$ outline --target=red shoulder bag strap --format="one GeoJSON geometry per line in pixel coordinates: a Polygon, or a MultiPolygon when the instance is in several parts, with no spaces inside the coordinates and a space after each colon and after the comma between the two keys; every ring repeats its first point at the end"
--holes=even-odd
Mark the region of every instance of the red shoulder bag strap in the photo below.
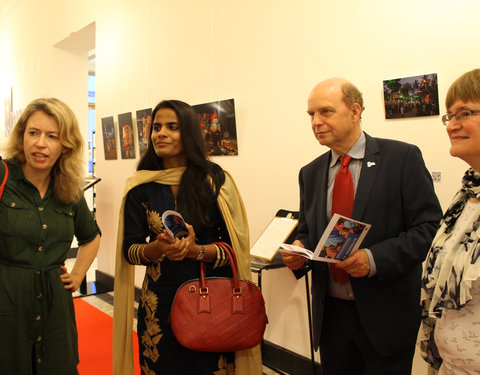
{"type": "Polygon", "coordinates": [[[2,160],[3,163],[5,167],[5,174],[2,182],[0,186],[0,199],[3,193],[4,187],[7,181],[8,175],[8,168],[5,162],[2,160]]]}

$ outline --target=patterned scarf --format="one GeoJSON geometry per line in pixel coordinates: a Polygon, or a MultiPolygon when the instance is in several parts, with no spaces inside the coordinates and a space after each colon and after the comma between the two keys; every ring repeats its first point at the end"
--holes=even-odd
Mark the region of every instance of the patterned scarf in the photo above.
{"type": "Polygon", "coordinates": [[[479,259],[480,251],[480,216],[474,220],[472,232],[466,232],[457,245],[444,247],[445,241],[451,236],[457,220],[461,214],[469,198],[480,198],[480,172],[476,172],[470,168],[465,174],[462,180],[462,188],[458,191],[440,223],[440,227],[435,237],[423,266],[423,272],[421,285],[422,327],[420,331],[420,347],[423,357],[433,368],[438,370],[442,362],[435,344],[433,334],[437,318],[441,318],[443,310],[457,310],[463,308],[466,303],[472,299],[471,292],[472,281],[476,280],[480,275],[480,263],[479,259]]]}

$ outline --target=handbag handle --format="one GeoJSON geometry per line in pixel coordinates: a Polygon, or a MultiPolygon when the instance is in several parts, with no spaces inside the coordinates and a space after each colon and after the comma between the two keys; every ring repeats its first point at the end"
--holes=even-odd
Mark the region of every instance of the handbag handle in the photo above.
{"type": "MultiPolygon", "coordinates": [[[[238,279],[237,270],[237,262],[235,254],[233,250],[229,244],[224,242],[214,242],[213,245],[220,246],[228,257],[232,271],[234,288],[233,286],[233,295],[238,296],[242,295],[242,290],[238,279]]],[[[204,263],[202,260],[200,263],[200,294],[208,294],[208,288],[206,284],[205,278],[205,274],[204,263]]]]}
{"type": "Polygon", "coordinates": [[[4,163],[5,169],[5,173],[4,178],[0,186],[0,199],[3,193],[4,187],[7,181],[8,175],[9,173],[7,164],[2,160],[3,165],[4,163]]]}

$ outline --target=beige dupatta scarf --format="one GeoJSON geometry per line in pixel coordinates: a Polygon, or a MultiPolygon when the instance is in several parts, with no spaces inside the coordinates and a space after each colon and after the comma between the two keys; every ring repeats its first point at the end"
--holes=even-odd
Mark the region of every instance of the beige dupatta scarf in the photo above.
{"type": "MultiPolygon", "coordinates": [[[[134,309],[134,276],[135,268],[125,260],[122,249],[124,228],[124,210],[127,193],[136,186],[150,182],[155,182],[168,185],[178,185],[182,175],[186,168],[178,168],[156,171],[138,171],[127,180],[121,204],[117,237],[116,259],[114,289],[113,347],[113,375],[134,375],[132,334],[134,309]]],[[[219,193],[217,201],[231,239],[238,263],[239,277],[244,280],[251,280],[251,274],[248,223],[245,208],[235,183],[229,173],[225,172],[226,180],[219,193]]],[[[263,374],[260,347],[259,345],[251,349],[236,352],[235,369],[235,375],[259,375],[263,374]]]]}

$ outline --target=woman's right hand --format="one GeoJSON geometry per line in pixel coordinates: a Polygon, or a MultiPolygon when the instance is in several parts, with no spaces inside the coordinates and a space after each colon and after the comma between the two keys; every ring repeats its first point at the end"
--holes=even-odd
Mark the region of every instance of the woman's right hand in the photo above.
{"type": "Polygon", "coordinates": [[[167,258],[172,261],[180,261],[184,259],[187,255],[188,251],[189,241],[187,238],[180,239],[176,238],[172,238],[171,236],[164,232],[158,235],[156,241],[158,246],[167,258]]]}

